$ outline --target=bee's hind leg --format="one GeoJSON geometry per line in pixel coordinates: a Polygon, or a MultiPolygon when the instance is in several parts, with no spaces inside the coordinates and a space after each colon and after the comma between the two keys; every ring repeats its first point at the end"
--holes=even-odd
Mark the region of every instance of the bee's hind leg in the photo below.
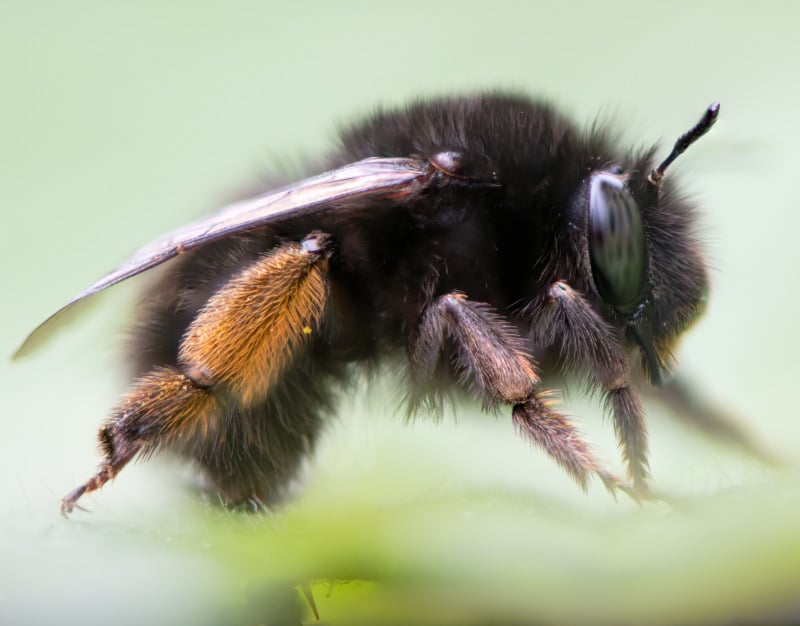
{"type": "MultiPolygon", "coordinates": [[[[98,489],[114,477],[133,457],[152,454],[163,448],[172,448],[201,459],[227,450],[242,468],[259,464],[249,461],[288,447],[288,435],[269,449],[248,452],[247,445],[263,443],[247,437],[250,408],[264,406],[273,395],[279,403],[286,381],[298,383],[296,376],[285,377],[286,371],[299,372],[297,365],[311,339],[319,332],[327,309],[329,236],[315,232],[299,243],[285,243],[249,264],[212,295],[191,323],[182,340],[176,365],[156,366],[136,380],[101,429],[98,437],[105,458],[96,474],[64,497],[60,508],[65,516],[72,511],[81,495],[98,489]],[[231,445],[242,445],[243,449],[231,450],[231,445]]],[[[282,424],[288,420],[284,434],[299,430],[298,457],[306,445],[308,435],[292,414],[266,415],[258,411],[257,419],[276,419],[282,424]]],[[[265,463],[249,472],[230,470],[233,480],[262,473],[281,464],[265,463]]],[[[237,498],[261,497],[262,493],[236,493],[237,498]]],[[[314,398],[311,390],[304,397],[314,398]]]]}

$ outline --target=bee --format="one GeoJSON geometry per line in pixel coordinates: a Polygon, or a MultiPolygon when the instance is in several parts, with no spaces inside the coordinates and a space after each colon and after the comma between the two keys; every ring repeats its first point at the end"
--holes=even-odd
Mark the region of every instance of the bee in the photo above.
{"type": "Polygon", "coordinates": [[[506,407],[519,433],[543,449],[584,489],[594,475],[610,490],[643,497],[650,490],[645,418],[637,387],[662,384],[671,366],[673,344],[705,309],[709,273],[696,231],[696,209],[664,174],[672,162],[716,123],[720,104],[713,103],[660,164],[653,149],[623,150],[611,130],[598,124],[583,131],[549,103],[513,93],[490,93],[417,101],[397,110],[381,110],[340,132],[340,144],[316,175],[227,206],[215,215],[178,230],[140,249],[126,262],[73,299],[31,334],[16,354],[23,355],[45,339],[71,309],[102,290],[164,263],[143,298],[131,333],[134,381],[98,432],[103,459],[96,473],[61,500],[62,514],[71,513],[82,495],[99,489],[132,460],[168,449],[196,462],[228,505],[279,502],[335,409],[336,392],[358,370],[389,360],[400,364],[410,413],[437,408],[452,390],[470,391],[487,409],[506,407]],[[545,373],[576,375],[601,396],[611,415],[627,473],[623,478],[605,468],[539,382],[545,373]]]}

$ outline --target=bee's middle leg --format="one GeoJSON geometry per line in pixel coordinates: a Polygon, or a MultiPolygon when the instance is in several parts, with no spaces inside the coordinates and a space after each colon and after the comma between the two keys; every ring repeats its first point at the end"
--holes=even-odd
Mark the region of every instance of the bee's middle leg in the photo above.
{"type": "Polygon", "coordinates": [[[410,354],[416,382],[421,387],[429,386],[433,381],[447,338],[454,344],[457,369],[487,404],[502,403],[513,405],[512,418],[522,433],[548,453],[585,489],[591,474],[597,475],[610,490],[622,489],[630,493],[628,485],[603,467],[569,421],[554,409],[546,394],[537,392],[539,377],[517,331],[487,305],[471,301],[461,294],[453,293],[438,298],[423,315],[412,343],[410,354]]]}

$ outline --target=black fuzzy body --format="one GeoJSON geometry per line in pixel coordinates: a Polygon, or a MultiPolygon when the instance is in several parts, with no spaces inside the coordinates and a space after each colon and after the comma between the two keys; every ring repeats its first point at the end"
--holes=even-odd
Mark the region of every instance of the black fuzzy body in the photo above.
{"type": "MultiPolygon", "coordinates": [[[[388,357],[408,364],[407,382],[411,396],[438,392],[444,386],[471,387],[469,367],[448,342],[433,385],[417,384],[411,352],[424,314],[439,298],[454,293],[464,294],[516,330],[535,359],[558,370],[578,373],[597,386],[598,375],[588,371],[568,329],[549,330],[542,310],[553,284],[563,280],[588,303],[614,341],[629,353],[635,348],[622,315],[604,303],[593,281],[587,248],[583,185],[592,172],[616,168],[629,173],[630,186],[641,207],[648,249],[646,326],[658,351],[666,353],[675,338],[697,315],[706,285],[705,269],[695,236],[692,208],[666,186],[656,206],[648,202],[645,177],[652,167],[650,151],[633,152],[620,149],[614,136],[603,128],[579,129],[548,104],[515,95],[493,94],[418,102],[400,110],[380,112],[341,132],[341,145],[323,166],[330,169],[369,157],[433,157],[448,150],[470,156],[480,174],[437,191],[399,200],[385,199],[353,202],[343,209],[310,217],[286,219],[263,229],[230,238],[189,253],[165,266],[142,301],[132,333],[132,352],[136,376],[161,366],[177,367],[180,340],[204,303],[234,274],[285,241],[299,241],[315,230],[331,237],[329,315],[307,350],[296,358],[267,398],[246,407],[232,399],[213,433],[172,442],[169,447],[197,461],[228,502],[237,503],[253,499],[271,503],[280,497],[306,455],[312,451],[325,421],[335,410],[335,390],[347,381],[354,365],[372,365],[388,357]]],[[[604,379],[613,378],[616,364],[610,363],[604,379]]]]}

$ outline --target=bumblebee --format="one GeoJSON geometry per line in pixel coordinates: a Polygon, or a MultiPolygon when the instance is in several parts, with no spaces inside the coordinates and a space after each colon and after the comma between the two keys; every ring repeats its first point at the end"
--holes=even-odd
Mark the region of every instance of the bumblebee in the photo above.
{"type": "Polygon", "coordinates": [[[610,129],[597,125],[583,131],[547,102],[504,92],[416,101],[398,110],[381,110],[341,132],[339,146],[325,161],[320,174],[237,203],[152,243],[79,295],[32,333],[17,355],[30,351],[58,325],[66,312],[101,290],[164,263],[136,312],[131,353],[136,378],[98,432],[103,460],[96,474],[62,498],[62,513],[69,514],[83,495],[101,487],[133,459],[168,449],[197,462],[227,504],[275,504],[317,442],[326,420],[335,410],[335,394],[356,370],[393,359],[408,390],[408,413],[437,408],[450,390],[467,390],[488,409],[506,406],[519,433],[545,450],[584,490],[593,475],[612,491],[622,490],[636,497],[648,494],[649,475],[645,419],[637,385],[660,385],[671,365],[674,342],[702,313],[708,293],[708,272],[696,230],[696,209],[663,174],[671,163],[715,123],[720,105],[712,104],[659,165],[653,149],[624,150],[610,129]],[[540,383],[543,373],[576,375],[601,396],[612,417],[628,476],[622,478],[604,468],[540,383]]]}

